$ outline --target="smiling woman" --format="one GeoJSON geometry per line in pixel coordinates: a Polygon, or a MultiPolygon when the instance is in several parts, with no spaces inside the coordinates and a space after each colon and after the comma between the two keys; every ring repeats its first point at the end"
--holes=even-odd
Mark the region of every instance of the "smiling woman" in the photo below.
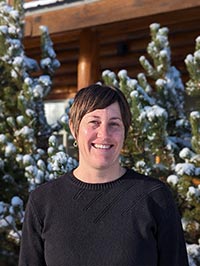
{"type": "Polygon", "coordinates": [[[32,192],[27,205],[22,237],[19,266],[95,266],[188,266],[185,244],[180,218],[171,193],[164,183],[154,178],[137,173],[131,169],[124,169],[119,162],[119,156],[131,122],[131,117],[128,103],[120,90],[106,86],[92,85],[79,91],[76,96],[70,112],[70,126],[72,133],[78,144],[79,154],[79,166],[70,173],[67,173],[55,180],[42,185],[32,192]]]}
{"type": "Polygon", "coordinates": [[[85,88],[78,92],[74,100],[74,103],[70,111],[70,125],[71,131],[79,146],[79,167],[73,172],[80,180],[95,183],[111,181],[116,179],[122,175],[125,170],[119,165],[119,156],[131,122],[131,116],[128,104],[124,96],[121,91],[115,88],[111,88],[104,86],[95,85],[85,88]]]}
{"type": "MultiPolygon", "coordinates": [[[[78,132],[77,137],[77,141],[79,148],[79,167],[73,172],[80,180],[85,181],[92,183],[106,182],[111,181],[117,178],[124,172],[119,163],[119,155],[123,146],[125,133],[125,128],[123,123],[121,114],[118,102],[116,102],[103,109],[97,109],[84,115],[80,123],[78,132]]],[[[73,135],[75,136],[73,129],[73,124],[71,124],[71,130],[73,135]]]]}

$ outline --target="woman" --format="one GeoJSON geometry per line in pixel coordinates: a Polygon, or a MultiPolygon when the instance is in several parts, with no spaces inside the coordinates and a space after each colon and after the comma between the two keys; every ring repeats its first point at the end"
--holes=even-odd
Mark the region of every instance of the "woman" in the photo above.
{"type": "Polygon", "coordinates": [[[120,90],[106,86],[92,85],[79,91],[76,96],[70,112],[70,127],[79,149],[79,166],[70,173],[66,174],[55,180],[42,185],[31,193],[27,207],[23,229],[19,266],[140,266],[184,266],[188,265],[184,239],[179,216],[170,192],[164,183],[156,179],[137,173],[132,170],[121,167],[119,160],[120,152],[128,132],[131,121],[131,116],[128,104],[124,96],[120,90]]]}

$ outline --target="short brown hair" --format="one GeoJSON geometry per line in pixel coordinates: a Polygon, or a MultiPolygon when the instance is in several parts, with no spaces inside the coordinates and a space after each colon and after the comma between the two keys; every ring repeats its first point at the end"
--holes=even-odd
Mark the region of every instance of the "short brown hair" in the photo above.
{"type": "Polygon", "coordinates": [[[123,122],[125,129],[125,139],[127,136],[128,132],[131,122],[131,114],[129,106],[127,101],[124,95],[120,89],[113,87],[98,84],[94,84],[89,86],[78,91],[75,97],[71,108],[69,113],[69,117],[71,121],[75,135],[77,138],[80,123],[84,115],[97,109],[103,109],[116,102],[118,102],[123,122]]]}

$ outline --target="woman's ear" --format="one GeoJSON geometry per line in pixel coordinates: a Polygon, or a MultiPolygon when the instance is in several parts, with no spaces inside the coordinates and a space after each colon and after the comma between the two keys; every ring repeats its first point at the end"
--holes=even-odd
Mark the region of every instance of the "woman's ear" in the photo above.
{"type": "Polygon", "coordinates": [[[69,127],[72,135],[75,140],[76,138],[73,124],[70,118],[69,123],[69,127]]]}

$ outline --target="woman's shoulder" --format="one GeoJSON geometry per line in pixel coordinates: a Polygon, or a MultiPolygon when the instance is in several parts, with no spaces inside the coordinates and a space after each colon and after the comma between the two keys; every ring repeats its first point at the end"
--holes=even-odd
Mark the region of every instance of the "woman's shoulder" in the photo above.
{"type": "Polygon", "coordinates": [[[128,179],[133,182],[137,185],[139,185],[143,187],[149,187],[147,188],[154,187],[165,187],[166,185],[166,183],[159,179],[151,176],[149,175],[145,175],[135,171],[131,169],[128,169],[126,173],[126,177],[124,178],[128,179]]]}
{"type": "Polygon", "coordinates": [[[161,199],[171,199],[172,197],[172,192],[168,184],[165,182],[157,178],[150,176],[145,175],[137,172],[133,170],[128,170],[125,178],[129,180],[129,182],[131,182],[135,189],[135,191],[141,195],[142,195],[147,198],[152,198],[157,197],[161,199]]]}
{"type": "Polygon", "coordinates": [[[172,208],[174,211],[175,205],[175,201],[171,190],[168,184],[163,181],[153,177],[141,174],[132,170],[130,170],[126,172],[128,176],[127,179],[131,181],[134,188],[135,193],[137,196],[138,204],[144,204],[145,201],[149,206],[157,207],[156,208],[156,209],[165,210],[167,209],[172,211],[172,208]]]}
{"type": "Polygon", "coordinates": [[[65,174],[64,174],[55,179],[47,181],[44,183],[40,185],[30,193],[30,198],[33,200],[37,200],[37,201],[41,199],[46,199],[54,197],[57,195],[61,194],[64,188],[67,187],[68,187],[67,184],[68,176],[71,174],[67,173],[65,174]]]}

